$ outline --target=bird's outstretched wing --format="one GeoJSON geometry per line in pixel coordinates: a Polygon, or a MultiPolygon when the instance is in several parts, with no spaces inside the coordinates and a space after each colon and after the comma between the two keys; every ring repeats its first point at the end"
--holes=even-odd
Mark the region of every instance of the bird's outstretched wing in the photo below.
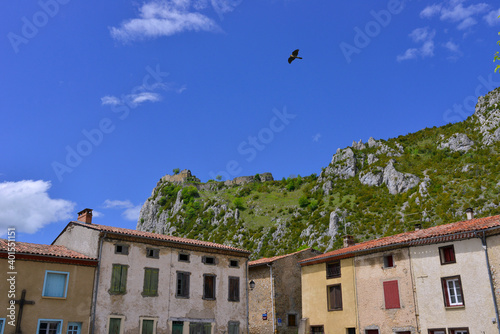
{"type": "Polygon", "coordinates": [[[294,57],[297,57],[299,52],[299,49],[297,49],[293,51],[292,54],[294,57]]]}
{"type": "Polygon", "coordinates": [[[295,58],[291,56],[291,57],[288,58],[288,63],[291,64],[291,63],[295,58]]]}

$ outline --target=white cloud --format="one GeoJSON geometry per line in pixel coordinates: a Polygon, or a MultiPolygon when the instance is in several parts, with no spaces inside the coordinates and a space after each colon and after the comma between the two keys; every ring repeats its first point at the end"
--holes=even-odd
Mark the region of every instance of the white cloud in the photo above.
{"type": "Polygon", "coordinates": [[[122,215],[125,219],[130,220],[136,221],[138,220],[140,211],[142,207],[142,204],[136,205],[135,205],[129,200],[123,200],[125,201],[117,200],[112,200],[106,199],[103,204],[103,207],[109,209],[125,209],[122,213],[122,215]]]}
{"type": "Polygon", "coordinates": [[[458,44],[455,43],[451,41],[446,42],[448,43],[443,44],[443,46],[452,52],[460,52],[458,44]]]}
{"type": "Polygon", "coordinates": [[[161,100],[160,95],[156,93],[148,92],[141,92],[143,93],[134,94],[130,94],[126,97],[134,104],[139,104],[145,102],[156,102],[161,100]]]}
{"type": "MultiPolygon", "coordinates": [[[[214,20],[198,12],[190,12],[191,1],[187,0],[167,0],[161,1],[158,0],[143,4],[139,10],[139,18],[130,19],[122,23],[118,28],[114,27],[110,28],[111,37],[125,42],[147,38],[154,38],[164,36],[169,36],[186,31],[221,31],[221,29],[214,20]]],[[[198,5],[194,8],[200,8],[200,2],[194,2],[198,5]]]]}
{"type": "Polygon", "coordinates": [[[440,20],[455,23],[458,30],[464,30],[478,23],[474,17],[488,10],[490,6],[485,3],[480,3],[464,6],[465,0],[450,0],[443,4],[434,4],[426,7],[420,13],[420,17],[425,18],[430,18],[439,15],[440,20]]]}
{"type": "Polygon", "coordinates": [[[499,19],[500,13],[500,9],[495,10],[491,11],[483,17],[485,21],[486,21],[488,25],[492,26],[500,24],[500,17],[499,19]]]}
{"type": "Polygon", "coordinates": [[[434,44],[435,30],[431,30],[427,27],[414,29],[408,36],[416,43],[423,43],[419,48],[410,48],[406,50],[403,54],[397,56],[396,59],[399,62],[406,60],[419,58],[419,56],[423,58],[428,57],[434,56],[434,44]]]}
{"type": "Polygon", "coordinates": [[[105,96],[101,98],[101,104],[104,105],[117,105],[121,103],[120,99],[114,96],[105,96]]]}
{"type": "Polygon", "coordinates": [[[36,180],[24,180],[15,182],[4,182],[0,183],[0,228],[4,231],[10,226],[16,226],[17,232],[30,233],[34,233],[44,226],[51,223],[63,220],[70,220],[74,213],[75,203],[67,200],[50,198],[48,191],[51,186],[51,181],[36,180]]]}

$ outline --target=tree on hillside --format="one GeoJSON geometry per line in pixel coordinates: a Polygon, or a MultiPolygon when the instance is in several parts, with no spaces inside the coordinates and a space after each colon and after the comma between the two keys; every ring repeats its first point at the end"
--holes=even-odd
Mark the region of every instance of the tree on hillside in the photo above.
{"type": "Polygon", "coordinates": [[[174,175],[175,175],[179,174],[180,170],[179,168],[174,168],[173,171],[174,175]]]}

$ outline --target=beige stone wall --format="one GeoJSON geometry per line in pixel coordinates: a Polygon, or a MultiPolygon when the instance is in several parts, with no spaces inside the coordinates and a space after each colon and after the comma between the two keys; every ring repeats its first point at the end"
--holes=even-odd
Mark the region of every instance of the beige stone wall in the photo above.
{"type": "Polygon", "coordinates": [[[417,329],[413,292],[413,288],[408,248],[389,251],[355,257],[356,283],[356,290],[358,306],[359,322],[360,332],[363,333],[367,329],[373,329],[378,328],[380,333],[392,333],[396,331],[410,331],[415,334],[417,329]],[[400,308],[396,309],[386,309],[383,285],[384,282],[397,280],[399,292],[400,308]],[[394,266],[390,268],[384,268],[384,255],[393,255],[394,266]]]}
{"type": "MultiPolygon", "coordinates": [[[[24,305],[21,327],[23,333],[36,333],[39,319],[52,319],[63,320],[63,327],[61,333],[66,333],[68,322],[82,322],[82,333],[88,333],[91,308],[91,302],[95,267],[78,266],[74,265],[23,260],[16,260],[15,264],[17,273],[15,281],[16,299],[20,299],[22,290],[26,288],[26,300],[34,301],[35,305],[24,305]],[[46,270],[64,272],[69,272],[67,292],[66,298],[58,298],[42,297],[46,270]]],[[[10,299],[7,293],[9,286],[4,273],[0,282],[0,301],[1,309],[0,318],[5,318],[10,299]]],[[[15,334],[15,327],[6,323],[4,331],[5,334],[15,334]]],[[[0,267],[4,269],[8,268],[7,259],[1,258],[0,267]]],[[[20,307],[16,305],[16,323],[20,307]]],[[[7,317],[7,322],[11,321],[7,317]]]]}
{"type": "Polygon", "coordinates": [[[53,243],[55,245],[62,245],[68,248],[91,257],[96,258],[98,257],[99,239],[99,231],[89,228],[83,226],[75,225],[71,225],[66,228],[64,232],[60,234],[57,238],[53,243]]]}
{"type": "Polygon", "coordinates": [[[410,253],[416,290],[417,304],[422,334],[427,332],[429,328],[445,328],[468,327],[470,333],[497,333],[496,325],[492,321],[495,315],[486,265],[485,255],[479,238],[415,247],[410,247],[410,253]],[[445,308],[441,278],[460,275],[465,307],[445,308]],[[454,244],[456,263],[441,265],[438,247],[454,244]]]}
{"type": "Polygon", "coordinates": [[[124,334],[139,333],[140,317],[148,317],[157,319],[157,334],[170,333],[171,327],[171,321],[184,321],[184,331],[188,330],[190,321],[212,322],[212,333],[227,333],[228,321],[239,321],[241,334],[247,333],[247,299],[246,258],[224,255],[216,253],[204,253],[193,251],[183,251],[190,255],[190,263],[178,262],[179,249],[128,242],[115,242],[111,240],[103,242],[102,263],[99,284],[96,325],[97,333],[107,333],[109,315],[124,316],[124,334]],[[111,282],[113,264],[119,264],[128,265],[127,286],[127,293],[123,295],[114,295],[109,293],[111,282]],[[158,296],[152,297],[143,297],[144,268],[159,268],[158,296]],[[176,281],[177,271],[190,272],[190,298],[176,298],[176,281]],[[203,300],[203,274],[216,274],[216,300],[203,300]],[[228,276],[240,277],[240,302],[228,302],[228,276]],[[115,254],[115,243],[130,245],[128,255],[115,254]],[[146,251],[147,247],[160,248],[159,259],[147,258],[146,251]],[[217,265],[208,265],[201,262],[204,255],[216,256],[217,265]],[[237,259],[239,263],[239,268],[229,268],[230,259],[237,259]]]}
{"type": "Polygon", "coordinates": [[[266,265],[263,265],[249,268],[249,281],[253,280],[255,283],[255,288],[249,291],[249,332],[253,334],[268,333],[273,333],[273,319],[272,306],[270,268],[266,265]],[[262,320],[262,314],[267,313],[267,320],[262,320]]]}
{"type": "Polygon", "coordinates": [[[356,301],[354,279],[354,262],[352,258],[341,260],[341,278],[326,279],[326,263],[321,263],[302,267],[302,302],[303,318],[307,318],[310,326],[324,325],[325,333],[332,334],[347,334],[347,328],[356,328],[356,332],[359,333],[357,325],[356,301]],[[327,286],[335,284],[341,284],[343,309],[335,311],[328,311],[327,298],[327,286]]]}
{"type": "Polygon", "coordinates": [[[494,235],[496,236],[488,237],[487,239],[488,253],[490,265],[491,270],[494,284],[496,301],[498,307],[500,307],[500,235],[494,235]]]}

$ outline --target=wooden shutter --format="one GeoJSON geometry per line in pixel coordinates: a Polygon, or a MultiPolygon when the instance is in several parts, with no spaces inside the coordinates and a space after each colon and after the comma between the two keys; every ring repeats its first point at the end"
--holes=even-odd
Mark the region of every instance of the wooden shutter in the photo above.
{"type": "Polygon", "coordinates": [[[119,292],[126,292],[126,287],[127,277],[128,267],[123,265],[118,267],[121,269],[120,280],[120,285],[119,292]]]}
{"type": "Polygon", "coordinates": [[[216,277],[207,275],[204,279],[204,297],[208,299],[215,299],[215,278],[216,277]]]}
{"type": "Polygon", "coordinates": [[[158,269],[150,268],[145,268],[144,289],[143,293],[146,295],[157,295],[158,291],[158,276],[159,272],[158,269]]]}
{"type": "Polygon", "coordinates": [[[441,279],[442,283],[443,294],[445,306],[450,306],[449,297],[447,282],[445,278],[443,278],[441,279]]]}
{"type": "Polygon", "coordinates": [[[399,281],[395,280],[394,281],[390,281],[384,282],[383,283],[385,302],[385,308],[387,309],[391,309],[400,308],[400,304],[398,286],[398,282],[399,281]]]}
{"type": "Polygon", "coordinates": [[[121,265],[113,265],[112,272],[111,292],[118,292],[120,291],[121,273],[121,265]]]}
{"type": "Polygon", "coordinates": [[[232,301],[239,301],[239,278],[237,277],[230,277],[229,280],[229,300],[232,301]]]}
{"type": "Polygon", "coordinates": [[[121,319],[117,318],[111,318],[110,321],[109,330],[109,334],[120,334],[121,319]]]}
{"type": "Polygon", "coordinates": [[[172,325],[172,334],[182,334],[183,332],[183,322],[179,321],[174,321],[172,325]]]}
{"type": "Polygon", "coordinates": [[[329,310],[338,310],[342,309],[342,298],[341,285],[340,284],[338,285],[328,286],[329,292],[329,310]]]}
{"type": "Polygon", "coordinates": [[[142,334],[153,334],[154,320],[143,320],[142,325],[142,334]]]}

